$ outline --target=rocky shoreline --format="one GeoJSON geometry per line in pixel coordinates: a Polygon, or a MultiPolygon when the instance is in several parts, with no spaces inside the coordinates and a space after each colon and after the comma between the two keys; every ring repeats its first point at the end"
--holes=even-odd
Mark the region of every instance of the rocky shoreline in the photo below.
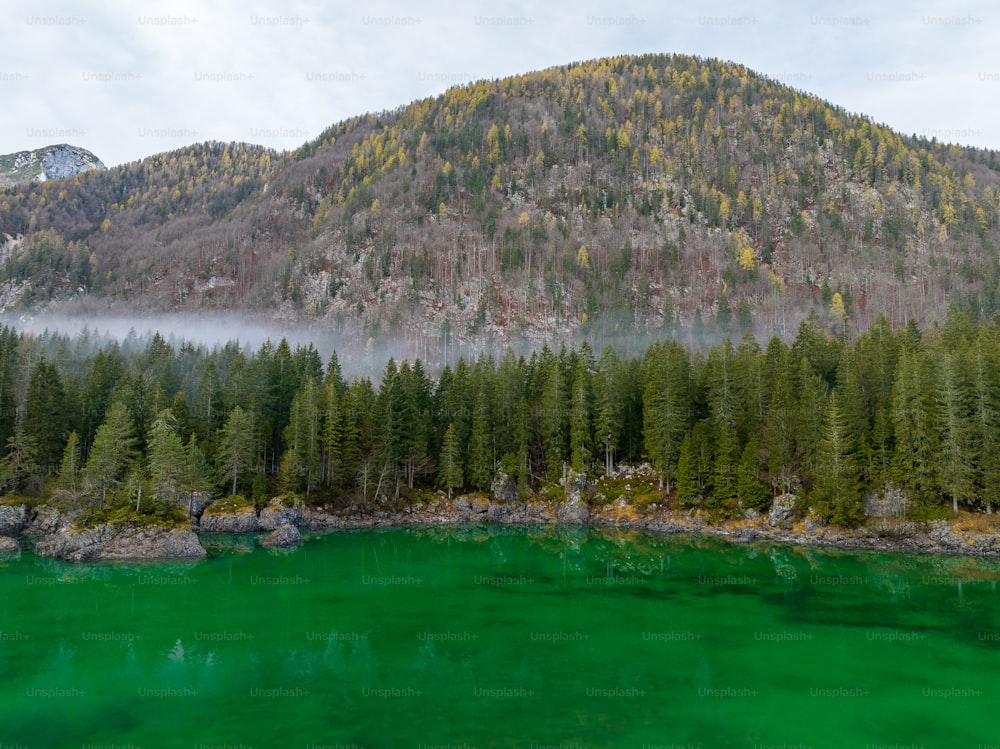
{"type": "Polygon", "coordinates": [[[267,548],[295,547],[302,542],[302,533],[321,533],[361,529],[447,525],[573,525],[672,534],[698,534],[719,537],[735,543],[761,542],[870,551],[1000,557],[1000,540],[996,533],[966,532],[943,520],[920,523],[875,518],[859,529],[832,528],[809,518],[794,521],[790,503],[778,497],[768,515],[749,514],[748,519],[712,522],[703,514],[690,511],[672,511],[657,505],[642,511],[622,500],[592,508],[573,492],[567,501],[505,501],[477,496],[448,499],[441,494],[430,503],[394,510],[379,508],[369,512],[350,511],[332,512],[305,507],[301,502],[276,498],[258,512],[250,504],[234,505],[231,499],[213,503],[203,496],[181,498],[190,520],[190,528],[105,524],[81,530],[73,525],[79,513],[64,513],[48,507],[29,508],[23,505],[0,505],[0,554],[11,554],[30,547],[40,556],[79,562],[116,560],[202,559],[208,556],[199,534],[262,534],[256,543],[267,548]]]}
{"type": "Polygon", "coordinates": [[[580,503],[537,502],[497,503],[481,499],[469,500],[460,498],[450,503],[443,498],[439,503],[406,509],[401,512],[377,511],[369,516],[356,513],[332,514],[317,512],[306,513],[307,530],[315,532],[378,528],[463,524],[545,525],[550,524],[580,525],[664,534],[697,534],[718,537],[735,543],[770,542],[784,545],[825,547],[849,550],[956,555],[1000,558],[1000,538],[995,534],[970,533],[955,529],[944,520],[921,523],[878,520],[858,530],[820,525],[808,521],[795,523],[787,521],[772,526],[768,515],[750,520],[735,520],[713,523],[700,514],[656,508],[640,513],[629,507],[616,506],[591,509],[580,503]]]}

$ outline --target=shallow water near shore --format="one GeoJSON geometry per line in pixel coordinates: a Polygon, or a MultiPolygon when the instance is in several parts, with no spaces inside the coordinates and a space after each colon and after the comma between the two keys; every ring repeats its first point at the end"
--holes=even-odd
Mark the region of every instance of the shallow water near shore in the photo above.
{"type": "Polygon", "coordinates": [[[0,745],[30,747],[120,745],[138,747],[566,747],[867,747],[901,745],[979,749],[1000,743],[1000,590],[1000,562],[982,559],[845,552],[766,545],[735,546],[720,540],[579,528],[450,527],[344,532],[313,538],[296,551],[279,553],[233,544],[203,562],[147,565],[73,565],[24,555],[0,564],[0,745]]]}

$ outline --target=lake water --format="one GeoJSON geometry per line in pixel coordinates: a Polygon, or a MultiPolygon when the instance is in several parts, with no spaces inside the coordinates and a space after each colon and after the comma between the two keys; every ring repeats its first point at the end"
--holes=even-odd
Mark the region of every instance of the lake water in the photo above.
{"type": "Polygon", "coordinates": [[[581,529],[492,527],[348,532],[313,538],[292,553],[277,553],[234,544],[201,563],[82,566],[43,560],[28,553],[0,564],[0,747],[49,747],[328,748],[578,748],[857,747],[1000,748],[1000,564],[981,560],[730,545],[722,541],[581,529]]]}

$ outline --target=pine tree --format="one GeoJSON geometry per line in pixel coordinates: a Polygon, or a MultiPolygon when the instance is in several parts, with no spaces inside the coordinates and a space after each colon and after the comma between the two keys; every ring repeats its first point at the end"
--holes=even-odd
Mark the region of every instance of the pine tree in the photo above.
{"type": "Polygon", "coordinates": [[[322,470],[322,426],[321,422],[322,406],[321,399],[323,391],[312,378],[307,378],[292,400],[288,425],[285,430],[285,443],[289,448],[282,457],[283,466],[290,452],[294,458],[294,465],[285,470],[286,478],[289,470],[300,478],[295,481],[296,489],[304,483],[307,498],[309,497],[314,486],[319,482],[322,470]]]}
{"type": "Polygon", "coordinates": [[[974,494],[974,477],[973,468],[975,464],[973,437],[973,424],[970,418],[970,408],[968,392],[962,371],[962,361],[958,354],[947,352],[942,355],[937,379],[936,396],[937,431],[941,436],[941,452],[935,464],[938,472],[938,483],[944,493],[952,499],[952,510],[957,514],[959,500],[969,501],[974,494]]]}
{"type": "Polygon", "coordinates": [[[574,363],[572,375],[569,422],[570,450],[570,460],[572,469],[579,473],[585,473],[589,467],[592,456],[591,446],[592,442],[591,417],[592,403],[591,371],[592,365],[591,357],[580,353],[574,363]]]}
{"type": "Polygon", "coordinates": [[[935,465],[941,454],[934,410],[932,380],[924,354],[913,344],[902,349],[897,367],[892,399],[892,415],[895,446],[892,462],[891,476],[899,484],[906,487],[919,508],[919,514],[923,514],[936,506],[939,495],[935,465]]]}
{"type": "Polygon", "coordinates": [[[56,483],[58,489],[66,492],[72,500],[76,500],[79,493],[79,480],[81,468],[81,449],[78,435],[75,431],[70,434],[64,449],[60,469],[56,483]]]}
{"type": "Polygon", "coordinates": [[[183,486],[188,468],[188,463],[184,446],[176,432],[176,421],[172,412],[168,409],[160,412],[150,428],[147,447],[149,477],[153,494],[162,499],[173,500],[183,486]]]}
{"type": "Polygon", "coordinates": [[[676,474],[681,444],[690,426],[692,397],[689,355],[680,345],[672,342],[654,345],[646,354],[643,369],[643,411],[645,443],[645,450],[660,477],[666,491],[670,492],[670,486],[676,474]]]}
{"type": "Polygon", "coordinates": [[[35,439],[22,429],[18,428],[7,440],[6,451],[3,459],[0,463],[0,485],[3,491],[19,490],[25,488],[31,479],[39,477],[38,448],[35,439]]]}
{"type": "Polygon", "coordinates": [[[131,415],[122,401],[115,401],[109,409],[106,418],[98,428],[85,466],[82,472],[83,487],[91,500],[91,506],[96,501],[99,507],[104,507],[108,499],[108,493],[116,488],[120,483],[126,470],[135,458],[137,445],[134,425],[131,415]]]}
{"type": "Polygon", "coordinates": [[[58,370],[42,358],[35,367],[30,376],[25,402],[24,432],[33,439],[37,447],[37,459],[40,465],[53,468],[60,459],[69,431],[69,415],[65,390],[58,370]]]}
{"type": "Polygon", "coordinates": [[[677,502],[682,506],[691,506],[701,500],[701,490],[694,447],[691,436],[687,434],[681,443],[676,475],[676,494],[677,502]]]}
{"type": "Polygon", "coordinates": [[[451,499],[453,490],[461,488],[464,482],[462,470],[461,452],[456,430],[453,424],[449,424],[444,436],[440,458],[439,479],[440,485],[448,490],[448,498],[451,499]]]}
{"type": "Polygon", "coordinates": [[[212,485],[210,477],[211,473],[208,462],[197,441],[196,435],[192,431],[185,449],[185,470],[182,485],[184,490],[190,492],[201,492],[208,491],[212,485]]]}
{"type": "Polygon", "coordinates": [[[839,525],[856,525],[864,518],[864,509],[861,498],[861,473],[856,457],[854,443],[835,392],[830,396],[824,415],[824,424],[813,477],[813,486],[809,499],[817,513],[826,520],[839,525]]]}
{"type": "Polygon", "coordinates": [[[255,455],[255,433],[253,416],[237,405],[229,414],[219,436],[219,443],[216,453],[216,463],[220,480],[231,484],[231,494],[235,495],[240,480],[246,482],[247,474],[252,467],[255,455]]]}
{"type": "Polygon", "coordinates": [[[595,443],[600,444],[604,454],[604,471],[607,476],[614,472],[615,464],[615,454],[619,447],[624,413],[624,406],[619,378],[621,363],[610,344],[605,350],[599,362],[593,379],[594,401],[594,431],[595,443]]]}
{"type": "Polygon", "coordinates": [[[985,506],[987,513],[993,513],[994,505],[1000,502],[1000,357],[997,353],[1000,348],[987,330],[983,327],[973,353],[972,370],[972,410],[976,473],[978,496],[985,506]]]}
{"type": "Polygon", "coordinates": [[[745,444],[737,469],[737,493],[739,498],[740,506],[761,511],[767,508],[770,501],[770,495],[767,487],[759,478],[760,465],[759,454],[759,444],[757,438],[753,437],[745,444]]]}
{"type": "MultiPolygon", "coordinates": [[[[490,425],[487,396],[482,388],[477,396],[472,416],[471,429],[468,450],[466,475],[471,486],[477,489],[487,489],[492,481],[494,463],[492,443],[493,434],[490,425]]],[[[456,445],[461,457],[461,446],[457,441],[457,430],[455,430],[456,445]]],[[[445,447],[442,442],[442,455],[445,447]]],[[[452,423],[448,427],[455,427],[452,423]]]]}

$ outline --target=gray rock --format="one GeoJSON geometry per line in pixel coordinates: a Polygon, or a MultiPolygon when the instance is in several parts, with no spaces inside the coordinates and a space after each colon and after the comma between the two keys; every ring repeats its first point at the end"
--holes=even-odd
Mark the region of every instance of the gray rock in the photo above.
{"type": "Polygon", "coordinates": [[[928,535],[931,540],[948,549],[961,549],[967,545],[965,539],[960,535],[952,532],[946,521],[942,520],[932,522],[932,528],[928,535]]]}
{"type": "Polygon", "coordinates": [[[254,533],[260,531],[259,520],[253,507],[244,507],[232,512],[215,514],[207,511],[202,516],[199,522],[199,529],[206,532],[237,533],[254,533]]]}
{"type": "Polygon", "coordinates": [[[769,525],[773,527],[777,527],[789,521],[793,515],[797,498],[792,494],[783,494],[774,498],[768,518],[769,525]]]}
{"type": "Polygon", "coordinates": [[[212,503],[212,496],[210,492],[181,492],[176,495],[175,501],[182,509],[188,518],[194,522],[198,522],[202,516],[205,510],[212,503]]]}
{"type": "Polygon", "coordinates": [[[502,502],[513,502],[517,500],[518,496],[518,491],[516,483],[505,473],[499,473],[493,482],[491,488],[494,498],[502,502]]]}
{"type": "Polygon", "coordinates": [[[805,530],[810,531],[818,530],[827,527],[827,522],[819,517],[811,514],[806,517],[804,524],[805,530]]]}
{"type": "Polygon", "coordinates": [[[463,498],[460,498],[455,501],[453,506],[456,511],[466,513],[471,512],[472,506],[468,500],[463,498]]]}
{"type": "Polygon", "coordinates": [[[20,184],[31,181],[43,181],[68,177],[93,169],[106,170],[104,164],[92,153],[82,148],[64,144],[58,144],[31,151],[24,151],[0,156],[0,185],[20,184]]]}
{"type": "Polygon", "coordinates": [[[579,525],[586,524],[590,518],[590,513],[588,508],[578,501],[570,501],[559,504],[556,508],[555,513],[556,522],[573,525],[579,525]]]}
{"type": "Polygon", "coordinates": [[[53,534],[68,526],[78,518],[81,513],[77,510],[66,512],[47,506],[41,506],[35,509],[23,531],[24,535],[35,536],[45,536],[53,534]]]}
{"type": "Polygon", "coordinates": [[[761,515],[759,511],[753,508],[746,508],[743,513],[744,518],[749,521],[755,521],[760,519],[761,515]]]}
{"type": "Polygon", "coordinates": [[[27,507],[23,505],[0,505],[0,535],[17,535],[22,532],[27,523],[27,507]]]}
{"type": "Polygon", "coordinates": [[[36,543],[35,551],[38,556],[55,558],[78,562],[118,560],[194,559],[203,558],[208,555],[192,530],[157,526],[124,526],[103,524],[87,529],[66,528],[36,543]]]}
{"type": "Polygon", "coordinates": [[[483,515],[488,513],[491,505],[489,502],[480,498],[472,500],[470,503],[471,511],[474,515],[483,515]]]}
{"type": "Polygon", "coordinates": [[[258,521],[259,529],[263,531],[271,531],[288,524],[299,526],[304,526],[306,522],[304,513],[305,507],[301,501],[296,500],[289,504],[280,496],[272,499],[260,513],[258,521]]]}
{"type": "Polygon", "coordinates": [[[266,537],[259,542],[261,546],[272,548],[280,548],[296,546],[302,543],[302,537],[297,527],[290,524],[284,524],[273,531],[266,537]]]}
{"type": "Polygon", "coordinates": [[[5,536],[0,536],[0,554],[16,554],[21,550],[18,542],[16,539],[5,536]]]}
{"type": "Polygon", "coordinates": [[[518,522],[515,516],[515,508],[509,504],[491,504],[488,507],[486,518],[489,522],[497,523],[510,524],[518,522]]]}

